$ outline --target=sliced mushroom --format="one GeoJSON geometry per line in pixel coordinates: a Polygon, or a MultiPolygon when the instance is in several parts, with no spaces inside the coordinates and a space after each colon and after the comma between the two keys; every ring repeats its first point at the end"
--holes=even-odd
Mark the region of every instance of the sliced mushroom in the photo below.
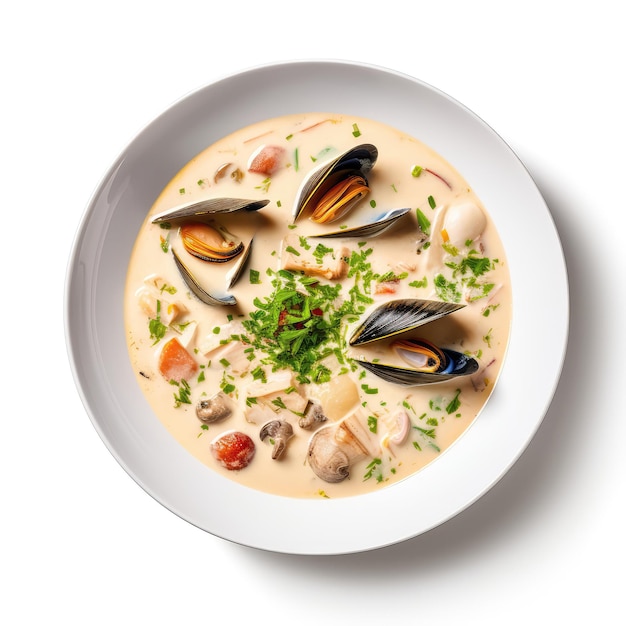
{"type": "Polygon", "coordinates": [[[303,416],[299,419],[299,426],[304,429],[308,430],[312,429],[317,425],[328,420],[321,405],[314,402],[309,402],[303,416]]]}
{"type": "Polygon", "coordinates": [[[232,411],[229,399],[224,393],[220,391],[215,395],[209,398],[204,398],[199,401],[196,407],[196,416],[204,423],[213,423],[225,419],[231,415],[232,411]]]}
{"type": "Polygon", "coordinates": [[[260,431],[260,438],[263,442],[268,436],[273,443],[272,458],[276,460],[282,457],[286,449],[287,443],[293,435],[293,429],[290,423],[283,420],[272,420],[264,425],[260,431]]]}

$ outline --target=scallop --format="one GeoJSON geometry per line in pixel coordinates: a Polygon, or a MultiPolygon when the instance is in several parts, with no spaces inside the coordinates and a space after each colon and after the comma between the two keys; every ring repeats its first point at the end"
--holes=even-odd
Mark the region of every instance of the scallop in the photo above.
{"type": "Polygon", "coordinates": [[[450,206],[445,213],[443,221],[443,228],[450,243],[454,246],[461,247],[469,241],[473,241],[481,235],[487,224],[486,216],[480,208],[474,204],[463,204],[459,205],[450,206]]]}

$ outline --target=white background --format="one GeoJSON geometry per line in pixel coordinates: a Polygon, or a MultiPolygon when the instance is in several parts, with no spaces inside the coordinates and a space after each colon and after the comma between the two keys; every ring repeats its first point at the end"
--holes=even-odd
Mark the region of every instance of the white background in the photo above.
{"type": "MultiPolygon", "coordinates": [[[[276,624],[363,623],[485,624],[624,623],[626,419],[624,384],[624,187],[626,178],[624,68],[626,45],[616,2],[452,2],[271,2],[80,2],[35,2],[3,8],[0,63],[3,90],[0,121],[4,271],[0,309],[2,394],[0,428],[1,513],[0,518],[0,622],[4,624],[141,624],[242,623],[263,617],[276,624]],[[141,490],[113,458],[99,438],[78,397],[70,371],[63,332],[63,295],[66,269],[75,230],[95,188],[117,156],[145,125],[182,96],[225,75],[274,61],[326,58],[365,62],[410,74],[458,99],[493,127],[525,163],[549,206],[561,238],[569,273],[571,305],[570,343],[561,380],[542,427],[520,460],[488,494],[449,522],[415,539],[370,553],[327,557],[276,555],[228,543],[182,521],[141,490]]],[[[535,368],[551,357],[538,344],[535,368]]],[[[549,316],[551,302],[528,302],[549,316]]],[[[540,254],[529,240],[528,254],[540,254]]],[[[551,279],[549,269],[537,281],[551,279]]]]}

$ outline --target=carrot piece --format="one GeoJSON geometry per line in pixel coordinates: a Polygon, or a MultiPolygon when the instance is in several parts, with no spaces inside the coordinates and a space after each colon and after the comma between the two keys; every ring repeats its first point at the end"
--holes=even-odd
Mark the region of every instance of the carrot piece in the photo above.
{"type": "Polygon", "coordinates": [[[191,355],[180,343],[177,338],[173,338],[164,345],[159,357],[158,366],[159,370],[166,380],[173,380],[179,383],[182,379],[189,381],[198,370],[199,366],[191,355]]]}

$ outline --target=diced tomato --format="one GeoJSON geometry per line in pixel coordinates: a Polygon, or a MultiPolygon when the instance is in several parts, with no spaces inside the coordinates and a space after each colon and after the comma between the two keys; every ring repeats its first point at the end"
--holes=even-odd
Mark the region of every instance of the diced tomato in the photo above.
{"type": "Polygon", "coordinates": [[[396,293],[398,286],[398,281],[388,281],[386,282],[378,283],[375,288],[375,294],[392,294],[396,293]]]}
{"type": "Polygon", "coordinates": [[[211,453],[218,462],[228,470],[239,470],[247,467],[254,457],[255,451],[255,445],[253,441],[247,434],[237,431],[233,431],[220,436],[211,443],[211,453]]]}
{"type": "Polygon", "coordinates": [[[281,167],[285,150],[281,146],[265,145],[253,157],[248,168],[250,172],[262,174],[266,176],[270,176],[281,167]]]}
{"type": "Polygon", "coordinates": [[[195,374],[198,371],[199,367],[195,360],[191,355],[180,343],[177,338],[172,338],[163,347],[159,356],[158,365],[159,370],[166,380],[173,380],[179,383],[182,379],[189,381],[195,374]]]}

